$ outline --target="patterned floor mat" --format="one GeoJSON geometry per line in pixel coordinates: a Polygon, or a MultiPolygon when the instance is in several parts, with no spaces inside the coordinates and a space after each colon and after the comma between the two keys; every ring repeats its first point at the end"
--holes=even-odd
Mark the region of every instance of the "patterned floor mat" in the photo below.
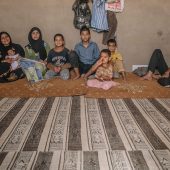
{"type": "Polygon", "coordinates": [[[47,169],[54,170],[130,170],[134,169],[139,170],[155,170],[166,169],[166,170],[170,169],[170,154],[169,150],[157,150],[151,151],[147,150],[139,151],[125,151],[121,150],[107,151],[101,150],[99,151],[65,151],[43,152],[30,151],[14,152],[2,152],[0,155],[0,161],[1,165],[0,168],[4,170],[5,169],[17,170],[30,169],[49,170],[47,169]]]}
{"type": "Polygon", "coordinates": [[[77,96],[73,97],[60,97],[38,98],[0,98],[0,169],[53,169],[76,170],[81,169],[86,170],[101,169],[106,170],[137,169],[141,170],[146,169],[170,169],[170,98],[130,99],[96,99],[86,98],[82,96],[77,96]]]}

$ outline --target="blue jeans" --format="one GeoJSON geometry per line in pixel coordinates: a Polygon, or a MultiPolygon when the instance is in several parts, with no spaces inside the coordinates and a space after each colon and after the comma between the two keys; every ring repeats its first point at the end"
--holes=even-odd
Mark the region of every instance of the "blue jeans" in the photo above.
{"type": "Polygon", "coordinates": [[[42,80],[43,78],[42,71],[36,66],[36,62],[32,61],[28,60],[30,61],[22,59],[19,61],[19,64],[24,71],[24,72],[29,70],[29,68],[30,68],[34,69],[36,74],[38,78],[38,80],[42,80]]]}

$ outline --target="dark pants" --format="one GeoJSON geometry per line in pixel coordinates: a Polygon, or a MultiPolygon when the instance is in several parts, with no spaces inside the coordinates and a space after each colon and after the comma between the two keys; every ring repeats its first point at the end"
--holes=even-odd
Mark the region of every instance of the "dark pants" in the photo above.
{"type": "Polygon", "coordinates": [[[80,74],[84,74],[87,73],[92,66],[94,64],[86,64],[82,63],[79,59],[79,57],[75,51],[71,51],[69,54],[70,63],[73,68],[79,68],[80,74]]]}
{"type": "Polygon", "coordinates": [[[73,68],[79,68],[79,57],[75,51],[70,51],[69,56],[70,63],[73,68]]]}
{"type": "Polygon", "coordinates": [[[168,69],[168,67],[166,63],[163,55],[160,49],[155,49],[150,59],[148,67],[148,70],[154,73],[156,69],[158,70],[161,75],[165,73],[168,69]]]}
{"type": "Polygon", "coordinates": [[[90,69],[93,65],[94,64],[85,64],[81,62],[79,63],[80,67],[79,68],[80,74],[86,74],[90,69]]]}
{"type": "Polygon", "coordinates": [[[15,70],[8,73],[6,76],[0,77],[0,83],[4,83],[16,81],[16,80],[24,78],[25,76],[21,68],[19,68],[15,70]]]}

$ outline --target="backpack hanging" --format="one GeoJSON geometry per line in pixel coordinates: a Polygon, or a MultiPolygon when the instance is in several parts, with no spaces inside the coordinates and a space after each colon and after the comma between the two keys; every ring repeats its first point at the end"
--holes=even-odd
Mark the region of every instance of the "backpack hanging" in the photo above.
{"type": "Polygon", "coordinates": [[[75,28],[80,29],[84,26],[88,27],[88,28],[90,27],[91,17],[91,12],[88,4],[88,0],[76,0],[73,5],[72,7],[72,11],[73,9],[75,14],[74,16],[74,20],[73,23],[75,27],[75,28]]]}

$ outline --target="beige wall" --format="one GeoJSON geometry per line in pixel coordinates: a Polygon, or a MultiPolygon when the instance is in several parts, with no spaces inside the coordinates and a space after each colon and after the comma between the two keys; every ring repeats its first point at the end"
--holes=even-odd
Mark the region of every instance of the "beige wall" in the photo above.
{"type": "MultiPolygon", "coordinates": [[[[118,22],[119,22],[118,27],[117,33],[119,50],[120,50],[124,57],[126,67],[129,72],[133,64],[147,64],[150,56],[154,48],[161,48],[169,65],[170,65],[170,11],[169,13],[170,5],[170,0],[164,0],[163,1],[157,0],[139,0],[141,1],[133,0],[125,0],[125,9],[123,13],[117,14],[118,22]]],[[[73,18],[74,14],[71,8],[74,0],[14,0],[0,0],[0,31],[4,30],[10,33],[14,42],[19,43],[24,46],[27,44],[27,35],[32,26],[39,26],[43,33],[44,40],[50,43],[51,47],[53,46],[53,35],[56,33],[63,33],[65,37],[66,41],[66,46],[71,49],[74,48],[75,43],[79,42],[79,31],[73,27],[73,18]]],[[[101,44],[102,38],[102,34],[99,34],[92,31],[92,39],[98,43],[101,50],[104,46],[101,44]]]]}

